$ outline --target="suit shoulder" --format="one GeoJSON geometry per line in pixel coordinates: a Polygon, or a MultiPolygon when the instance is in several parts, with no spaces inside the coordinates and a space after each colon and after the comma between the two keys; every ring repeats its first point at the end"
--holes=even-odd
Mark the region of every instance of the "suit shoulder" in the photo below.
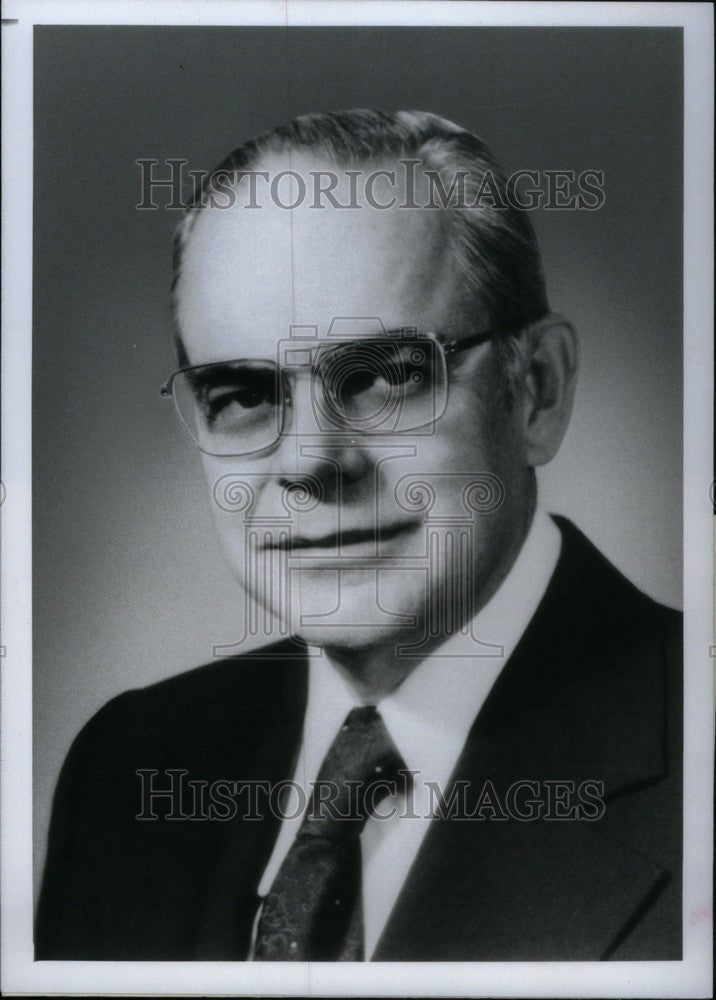
{"type": "Polygon", "coordinates": [[[151,702],[181,698],[192,699],[209,694],[213,697],[226,695],[239,689],[244,698],[254,689],[260,690],[279,682],[284,677],[304,669],[307,663],[307,653],[305,645],[297,641],[284,640],[235,656],[220,658],[142,688],[137,688],[129,693],[151,702]]]}
{"type": "Polygon", "coordinates": [[[74,742],[70,756],[76,756],[85,749],[99,746],[125,748],[162,742],[173,744],[207,738],[209,734],[245,726],[252,720],[263,720],[272,709],[280,716],[282,707],[291,699],[298,700],[306,687],[307,659],[305,648],[288,642],[281,642],[248,653],[215,661],[141,688],[130,689],[115,696],[96,712],[85,725],[74,742]]]}
{"type": "Polygon", "coordinates": [[[563,581],[571,596],[573,607],[581,603],[584,614],[602,614],[616,625],[625,626],[630,624],[635,629],[645,628],[664,637],[678,638],[681,632],[683,616],[682,612],[659,602],[642,591],[617,568],[609,560],[584,533],[565,517],[552,515],[563,537],[563,549],[560,561],[563,581]]]}

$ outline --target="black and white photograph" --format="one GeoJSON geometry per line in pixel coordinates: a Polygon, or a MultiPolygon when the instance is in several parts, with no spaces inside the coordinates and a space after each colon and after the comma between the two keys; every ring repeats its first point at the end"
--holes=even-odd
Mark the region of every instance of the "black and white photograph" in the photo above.
{"type": "Polygon", "coordinates": [[[713,671],[713,9],[695,4],[93,3],[8,3],[3,15],[3,720],[3,990],[9,994],[601,996],[698,997],[712,995],[713,671]]]}

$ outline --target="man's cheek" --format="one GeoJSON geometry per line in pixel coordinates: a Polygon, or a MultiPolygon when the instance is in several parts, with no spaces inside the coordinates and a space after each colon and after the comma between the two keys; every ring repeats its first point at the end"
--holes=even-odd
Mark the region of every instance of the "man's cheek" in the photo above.
{"type": "Polygon", "coordinates": [[[249,583],[251,560],[249,550],[252,542],[256,541],[251,523],[256,511],[260,493],[260,482],[257,477],[231,467],[226,461],[202,454],[207,491],[207,497],[215,530],[226,560],[233,575],[243,584],[249,583]]]}
{"type": "Polygon", "coordinates": [[[245,585],[247,581],[248,556],[245,532],[230,515],[215,509],[213,513],[213,520],[220,545],[226,561],[233,576],[241,583],[245,585]]]}

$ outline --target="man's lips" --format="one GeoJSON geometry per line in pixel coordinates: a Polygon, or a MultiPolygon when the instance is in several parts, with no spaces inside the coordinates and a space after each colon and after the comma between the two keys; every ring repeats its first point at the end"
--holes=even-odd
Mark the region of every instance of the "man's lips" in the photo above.
{"type": "Polygon", "coordinates": [[[410,521],[387,526],[381,526],[378,530],[372,529],[347,529],[317,537],[295,536],[290,538],[283,534],[276,539],[264,543],[263,548],[293,552],[298,551],[309,551],[332,550],[369,543],[374,544],[380,544],[407,533],[416,527],[415,522],[410,521]]]}

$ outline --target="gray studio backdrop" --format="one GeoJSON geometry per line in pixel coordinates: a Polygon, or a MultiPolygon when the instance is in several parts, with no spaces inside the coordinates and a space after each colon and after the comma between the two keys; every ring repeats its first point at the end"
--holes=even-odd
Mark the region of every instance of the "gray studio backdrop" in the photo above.
{"type": "Polygon", "coordinates": [[[540,479],[547,508],[570,515],[624,572],[655,598],[677,605],[681,602],[682,318],[682,38],[679,29],[267,28],[39,27],[35,36],[33,409],[35,849],[38,872],[43,861],[50,800],[60,764],[76,731],[101,704],[121,690],[163,678],[209,660],[214,643],[232,643],[241,633],[242,601],[214,542],[199,462],[157,389],[173,367],[169,344],[170,250],[176,211],[141,211],[140,158],[185,158],[193,169],[208,169],[243,139],[302,112],[353,107],[426,109],[448,117],[483,136],[508,168],[604,170],[606,202],[599,211],[535,211],[532,217],[542,245],[551,303],[574,320],[582,338],[583,364],[573,421],[561,453],[540,479]]]}

